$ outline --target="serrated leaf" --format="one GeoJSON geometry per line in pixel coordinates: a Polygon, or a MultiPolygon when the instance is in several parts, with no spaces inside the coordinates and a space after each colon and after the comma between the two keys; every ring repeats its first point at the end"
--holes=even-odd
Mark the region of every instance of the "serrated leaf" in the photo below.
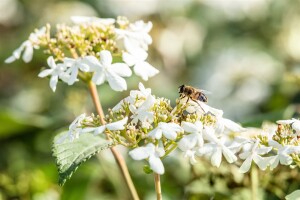
{"type": "Polygon", "coordinates": [[[66,138],[67,132],[64,132],[55,137],[53,147],[53,155],[56,159],[56,163],[58,167],[59,177],[59,184],[62,185],[69,179],[76,170],[78,166],[87,160],[94,155],[103,150],[107,149],[113,146],[113,143],[102,138],[89,133],[81,134],[79,138],[72,140],[66,139],[62,142],[56,142],[60,139],[57,138],[66,138]]]}

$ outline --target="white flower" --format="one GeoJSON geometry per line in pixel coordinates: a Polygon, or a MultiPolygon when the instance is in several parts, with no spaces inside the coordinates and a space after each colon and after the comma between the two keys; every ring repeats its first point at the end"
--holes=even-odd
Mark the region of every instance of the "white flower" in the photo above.
{"type": "Polygon", "coordinates": [[[118,110],[122,108],[122,106],[125,102],[131,104],[129,105],[133,105],[136,108],[141,106],[145,101],[151,93],[151,89],[149,88],[145,88],[143,84],[140,81],[139,85],[139,89],[141,90],[131,90],[130,92],[130,96],[127,97],[120,101],[117,105],[112,108],[112,111],[114,111],[118,110]]]}
{"type": "Polygon", "coordinates": [[[77,77],[79,70],[83,71],[84,72],[88,72],[90,71],[90,67],[85,63],[84,63],[82,58],[75,59],[69,58],[64,58],[63,62],[63,66],[64,64],[66,69],[68,69],[59,77],[65,82],[69,84],[67,85],[71,85],[75,83],[74,82],[78,80],[77,77]]]}
{"type": "Polygon", "coordinates": [[[133,115],[131,116],[132,120],[132,123],[136,123],[135,124],[139,121],[141,121],[143,129],[144,128],[149,128],[149,127],[152,123],[154,119],[154,115],[151,109],[153,106],[155,102],[155,98],[151,95],[148,95],[147,98],[140,107],[136,108],[134,105],[130,105],[129,108],[133,115]]]}
{"type": "Polygon", "coordinates": [[[277,167],[279,163],[283,165],[289,165],[291,164],[293,160],[290,154],[295,153],[299,154],[300,152],[300,146],[296,146],[286,145],[284,146],[273,140],[269,140],[269,145],[277,149],[277,155],[271,157],[270,163],[270,168],[271,170],[277,167]]]}
{"type": "Polygon", "coordinates": [[[111,25],[115,23],[115,19],[111,18],[99,18],[95,17],[79,16],[72,16],[71,19],[72,22],[76,24],[80,24],[97,25],[111,25]]]}
{"type": "MultiPolygon", "coordinates": [[[[223,116],[223,111],[209,106],[205,103],[201,101],[194,101],[190,99],[189,98],[187,109],[186,107],[186,111],[190,113],[194,113],[195,112],[199,114],[203,114],[210,113],[216,116],[223,116]]],[[[189,97],[185,97],[181,99],[181,101],[184,105],[186,103],[189,97]]]]}
{"type": "Polygon", "coordinates": [[[132,66],[136,75],[140,76],[143,80],[147,81],[149,77],[152,77],[159,73],[159,71],[147,62],[146,61],[146,60],[148,56],[147,52],[141,49],[134,49],[127,52],[129,53],[125,52],[122,55],[123,60],[127,65],[132,66]]]}
{"type": "Polygon", "coordinates": [[[192,134],[186,135],[179,141],[178,146],[182,151],[187,151],[192,149],[196,146],[198,147],[202,147],[204,143],[202,133],[203,129],[203,125],[201,121],[196,121],[194,124],[189,122],[182,122],[182,127],[186,133],[187,132],[192,134]]]}
{"type": "Polygon", "coordinates": [[[224,132],[225,130],[230,132],[234,132],[237,133],[245,131],[246,129],[241,126],[233,121],[222,117],[223,116],[217,116],[216,119],[217,117],[216,125],[215,123],[216,132],[220,134],[224,132]]]}
{"type": "Polygon", "coordinates": [[[90,117],[86,117],[86,115],[84,114],[82,114],[76,118],[71,124],[69,127],[68,133],[61,138],[60,137],[57,141],[57,143],[61,143],[67,139],[68,137],[72,142],[74,139],[78,139],[81,134],[88,133],[92,133],[95,135],[102,134],[105,130],[106,129],[113,131],[120,130],[124,130],[125,128],[125,126],[128,120],[128,117],[126,117],[121,120],[109,124],[98,126],[100,127],[89,127],[83,128],[83,126],[82,122],[92,120],[90,117]]]}
{"type": "Polygon", "coordinates": [[[47,76],[51,75],[50,82],[50,86],[53,91],[54,92],[55,92],[57,83],[58,82],[58,78],[64,74],[66,69],[66,66],[62,64],[56,64],[52,56],[50,56],[49,58],[48,56],[47,62],[50,68],[51,69],[46,69],[39,73],[38,76],[42,78],[46,77],[47,76]]]}
{"type": "Polygon", "coordinates": [[[92,78],[92,80],[96,85],[100,85],[102,84],[107,80],[111,88],[116,91],[122,91],[127,89],[127,85],[126,82],[123,77],[127,77],[131,76],[132,73],[130,69],[126,64],[122,63],[116,63],[112,64],[112,56],[110,52],[106,50],[104,50],[99,53],[100,56],[100,60],[93,56],[87,56],[83,58],[84,62],[90,66],[90,70],[94,72],[94,74],[92,78]]]}
{"type": "Polygon", "coordinates": [[[280,124],[284,125],[289,124],[291,124],[293,130],[295,130],[298,135],[300,132],[300,120],[298,120],[293,118],[290,120],[278,120],[277,123],[280,124]]]}
{"type": "Polygon", "coordinates": [[[146,50],[148,49],[148,45],[152,43],[152,39],[150,35],[148,34],[152,28],[152,24],[151,22],[145,23],[142,21],[137,21],[136,23],[130,24],[126,30],[120,29],[115,29],[116,34],[117,36],[117,40],[122,40],[124,46],[126,50],[140,48],[146,50]]]}
{"type": "Polygon", "coordinates": [[[240,154],[239,155],[240,158],[245,160],[240,168],[240,172],[242,173],[246,173],[250,168],[253,160],[256,163],[261,170],[265,170],[270,163],[270,158],[268,157],[262,157],[261,155],[267,154],[268,152],[272,150],[272,147],[268,147],[261,145],[259,147],[259,139],[256,139],[256,141],[251,141],[253,142],[244,145],[244,152],[240,154]]]}
{"type": "Polygon", "coordinates": [[[111,123],[99,126],[100,127],[92,127],[84,128],[82,129],[82,133],[93,133],[95,135],[102,134],[105,130],[106,129],[113,131],[120,130],[124,130],[125,128],[125,126],[128,120],[128,117],[126,117],[121,120],[111,123]]]}
{"type": "Polygon", "coordinates": [[[237,158],[234,154],[233,150],[230,149],[230,146],[226,146],[228,142],[225,138],[220,138],[220,139],[216,137],[214,130],[212,127],[205,127],[205,139],[206,139],[211,142],[203,145],[203,147],[198,149],[197,155],[201,156],[206,155],[204,156],[210,157],[212,165],[218,167],[220,166],[222,159],[222,154],[223,154],[225,158],[229,163],[234,163],[237,159],[237,158]]]}
{"type": "Polygon", "coordinates": [[[141,160],[149,158],[148,160],[149,162],[150,167],[155,173],[159,174],[163,174],[164,172],[164,167],[160,157],[162,157],[165,153],[163,148],[155,147],[155,145],[151,143],[150,143],[144,147],[140,147],[136,148],[135,149],[130,151],[129,154],[134,160],[141,160]]]}
{"type": "Polygon", "coordinates": [[[12,56],[11,56],[5,60],[5,63],[11,63],[15,61],[16,60],[20,59],[22,52],[24,52],[22,57],[23,61],[27,63],[31,61],[33,56],[33,50],[34,48],[37,49],[39,48],[38,44],[39,40],[39,36],[40,37],[46,33],[46,27],[42,27],[41,29],[37,30],[33,33],[30,34],[29,39],[23,42],[20,47],[13,52],[12,56]]]}
{"type": "Polygon", "coordinates": [[[189,158],[190,163],[192,164],[196,164],[197,162],[195,158],[195,156],[196,150],[186,150],[184,156],[185,157],[189,158]]]}
{"type": "Polygon", "coordinates": [[[75,139],[79,138],[79,136],[82,132],[82,127],[81,129],[82,123],[82,121],[85,119],[86,115],[84,114],[82,114],[76,118],[71,124],[69,127],[68,135],[72,142],[75,139]]]}
{"type": "Polygon", "coordinates": [[[177,133],[179,132],[183,132],[183,129],[178,124],[171,122],[170,123],[160,122],[156,128],[149,132],[148,136],[156,139],[160,139],[163,134],[167,139],[174,140],[177,138],[177,133]]]}

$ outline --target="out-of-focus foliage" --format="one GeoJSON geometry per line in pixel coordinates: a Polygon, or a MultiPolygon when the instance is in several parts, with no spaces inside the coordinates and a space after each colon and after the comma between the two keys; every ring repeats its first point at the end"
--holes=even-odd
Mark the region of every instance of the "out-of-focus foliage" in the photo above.
{"type": "MultiPolygon", "coordinates": [[[[154,94],[175,100],[178,96],[177,87],[182,84],[192,85],[213,92],[208,96],[210,105],[224,110],[226,117],[253,126],[260,126],[263,121],[299,117],[300,53],[300,0],[279,1],[263,0],[193,0],[167,0],[163,1],[153,0],[144,1],[130,0],[65,1],[51,0],[47,1],[33,0],[0,0],[0,60],[4,61],[36,27],[49,23],[68,22],[71,15],[93,15],[103,17],[127,16],[131,21],[140,19],[153,21],[154,27],[150,33],[154,39],[149,51],[149,62],[160,70],[160,74],[144,84],[153,89],[154,94]]],[[[63,188],[58,186],[58,177],[54,159],[51,154],[51,144],[56,133],[63,127],[67,127],[74,117],[84,112],[90,113],[94,111],[90,97],[85,86],[77,83],[72,88],[59,83],[56,93],[52,93],[48,86],[48,81],[37,78],[40,68],[46,65],[46,56],[41,53],[35,53],[33,62],[26,64],[21,61],[8,65],[0,62],[0,143],[1,147],[0,158],[0,199],[32,199],[37,200],[54,199],[129,199],[128,191],[122,183],[122,179],[109,151],[99,154],[100,163],[95,157],[83,165],[73,177],[63,188]]],[[[238,174],[236,166],[223,164],[220,168],[211,167],[209,163],[202,159],[196,166],[190,166],[186,160],[181,160],[175,156],[165,159],[166,174],[162,176],[162,185],[164,199],[243,199],[250,199],[250,174],[238,174]]],[[[272,171],[259,172],[259,195],[256,199],[282,199],[286,195],[299,188],[299,170],[280,167],[272,171]]],[[[143,163],[133,162],[128,157],[129,168],[141,199],[155,199],[153,177],[143,173],[143,163]]],[[[123,97],[128,95],[128,91],[120,93],[111,91],[108,86],[100,86],[99,90],[102,103],[106,109],[113,106],[123,97]]],[[[131,78],[128,83],[128,89],[137,89],[138,78],[131,78]]]]}

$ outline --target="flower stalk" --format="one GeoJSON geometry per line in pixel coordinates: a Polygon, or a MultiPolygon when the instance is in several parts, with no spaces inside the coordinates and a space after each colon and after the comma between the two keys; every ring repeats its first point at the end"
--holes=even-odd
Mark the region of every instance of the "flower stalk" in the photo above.
{"type": "Polygon", "coordinates": [[[258,196],[258,172],[257,167],[253,164],[251,167],[250,175],[251,177],[251,198],[252,200],[256,200],[258,196]]]}
{"type": "Polygon", "coordinates": [[[162,200],[161,184],[160,181],[160,175],[156,173],[154,173],[155,188],[156,192],[157,200],[162,200]]]}
{"type": "MultiPolygon", "coordinates": [[[[110,149],[115,159],[125,181],[127,185],[133,200],[139,200],[139,197],[137,192],[130,175],[125,161],[121,154],[117,151],[115,147],[111,147],[110,149]]],[[[88,84],[89,90],[91,94],[93,102],[95,106],[100,119],[101,124],[103,125],[105,124],[104,115],[104,114],[99,97],[97,89],[94,83],[90,81],[88,84]]]]}

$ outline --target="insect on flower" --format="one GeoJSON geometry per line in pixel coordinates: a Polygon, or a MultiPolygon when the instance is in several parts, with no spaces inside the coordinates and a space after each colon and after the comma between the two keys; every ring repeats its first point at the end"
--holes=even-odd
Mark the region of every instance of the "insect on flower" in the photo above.
{"type": "Polygon", "coordinates": [[[186,103],[190,100],[194,101],[195,102],[199,105],[202,110],[204,110],[198,101],[206,103],[207,101],[208,103],[208,99],[204,93],[207,93],[207,91],[206,91],[192,87],[193,86],[181,85],[179,88],[178,92],[180,93],[180,98],[182,99],[186,97],[187,97],[187,99],[186,103]]]}

